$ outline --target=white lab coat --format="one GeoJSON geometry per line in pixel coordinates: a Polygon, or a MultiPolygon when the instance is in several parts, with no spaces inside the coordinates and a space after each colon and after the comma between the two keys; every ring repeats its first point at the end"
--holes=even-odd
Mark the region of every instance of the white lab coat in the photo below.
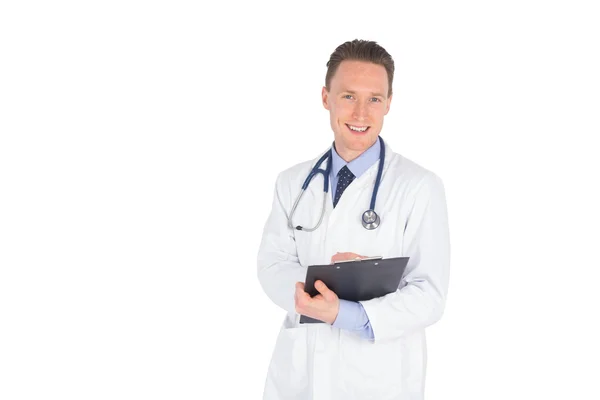
{"type": "MultiPolygon", "coordinates": [[[[322,225],[312,233],[288,229],[287,217],[306,177],[318,159],[299,164],[278,175],[272,209],[265,226],[258,256],[258,278],[267,296],[287,313],[278,336],[268,370],[264,393],[264,400],[390,400],[423,399],[426,364],[426,341],[424,329],[441,318],[444,308],[448,286],[450,253],[447,211],[443,184],[438,176],[395,152],[386,145],[386,158],[375,209],[381,217],[381,225],[375,230],[365,230],[361,223],[361,215],[369,206],[379,161],[347,187],[335,209],[332,204],[330,190],[322,225]],[[299,324],[299,316],[295,311],[294,294],[296,282],[304,282],[307,265],[328,264],[336,252],[353,252],[365,256],[410,257],[407,268],[398,290],[385,296],[362,302],[374,333],[374,341],[362,339],[356,333],[335,328],[328,324],[299,324]]],[[[324,194],[322,175],[318,175],[310,184],[299,204],[293,219],[294,225],[313,227],[318,220],[324,194]]]]}

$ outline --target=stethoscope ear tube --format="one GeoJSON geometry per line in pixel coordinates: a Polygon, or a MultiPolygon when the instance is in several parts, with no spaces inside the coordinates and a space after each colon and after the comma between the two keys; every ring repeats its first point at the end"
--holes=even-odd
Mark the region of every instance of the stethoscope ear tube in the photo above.
{"type": "Polygon", "coordinates": [[[295,229],[300,230],[304,229],[300,226],[294,227],[292,219],[298,204],[305,190],[304,187],[301,190],[294,203],[288,219],[288,227],[291,229],[295,229]]]}
{"type": "Polygon", "coordinates": [[[322,156],[313,168],[306,179],[302,186],[302,190],[306,190],[311,181],[316,174],[322,173],[324,177],[324,192],[328,193],[329,187],[329,174],[331,166],[329,161],[326,171],[319,168],[328,157],[331,161],[331,149],[322,156]]]}
{"type": "Polygon", "coordinates": [[[311,228],[305,228],[299,225],[294,227],[292,220],[294,214],[298,204],[305,191],[306,190],[302,189],[293,206],[288,219],[288,228],[308,232],[312,232],[318,228],[321,224],[324,217],[324,213],[327,197],[327,192],[323,192],[323,196],[322,211],[318,222],[315,227],[311,228]]]}

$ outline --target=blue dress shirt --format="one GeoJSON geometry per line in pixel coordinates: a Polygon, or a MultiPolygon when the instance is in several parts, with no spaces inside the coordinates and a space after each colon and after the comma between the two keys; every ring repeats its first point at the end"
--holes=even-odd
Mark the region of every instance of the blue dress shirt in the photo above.
{"type": "MultiPolygon", "coordinates": [[[[373,340],[374,336],[369,319],[363,307],[360,303],[340,299],[340,303],[338,315],[332,326],[355,332],[365,339],[373,340]]],[[[341,158],[337,153],[334,147],[332,147],[332,165],[330,179],[332,198],[335,198],[338,179],[338,172],[345,166],[358,178],[379,160],[380,152],[380,141],[376,140],[375,144],[368,149],[355,159],[348,163],[341,158]]]]}

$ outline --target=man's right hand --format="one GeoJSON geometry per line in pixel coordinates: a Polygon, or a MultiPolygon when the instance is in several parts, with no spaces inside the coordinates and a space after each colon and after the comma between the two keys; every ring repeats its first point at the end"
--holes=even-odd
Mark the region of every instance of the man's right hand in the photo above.
{"type": "Polygon", "coordinates": [[[347,252],[339,253],[339,252],[332,256],[331,261],[332,264],[336,262],[342,261],[353,260],[368,258],[368,256],[364,256],[351,252],[347,252]]]}

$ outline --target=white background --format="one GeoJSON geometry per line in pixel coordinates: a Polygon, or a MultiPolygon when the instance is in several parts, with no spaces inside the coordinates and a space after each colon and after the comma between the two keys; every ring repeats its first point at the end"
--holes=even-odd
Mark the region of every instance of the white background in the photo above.
{"type": "Polygon", "coordinates": [[[599,399],[600,351],[599,171],[600,103],[599,15],[594,1],[519,1],[391,2],[322,2],[318,4],[255,1],[234,3],[112,1],[96,2],[2,2],[0,9],[0,399],[259,399],[283,312],[264,295],[256,277],[256,255],[277,172],[322,152],[334,138],[319,97],[329,55],[340,43],[357,38],[375,40],[390,52],[396,61],[395,94],[382,134],[394,150],[438,174],[445,183],[450,220],[452,265],[447,311],[441,321],[428,329],[429,347],[426,399],[599,399]]]}

